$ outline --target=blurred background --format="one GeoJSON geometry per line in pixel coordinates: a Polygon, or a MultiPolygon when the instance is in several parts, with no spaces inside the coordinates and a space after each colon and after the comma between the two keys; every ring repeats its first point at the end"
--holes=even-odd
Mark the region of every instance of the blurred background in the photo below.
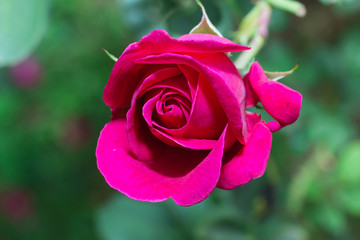
{"type": "MultiPolygon", "coordinates": [[[[0,240],[48,240],[91,240],[95,239],[114,240],[166,239],[237,240],[273,239],[286,240],[329,239],[360,240],[360,0],[303,0],[308,14],[301,19],[284,11],[273,9],[267,42],[256,58],[267,71],[287,71],[299,62],[300,66],[294,74],[281,81],[303,94],[303,105],[299,120],[293,125],[273,134],[273,146],[265,176],[233,191],[215,190],[205,202],[187,208],[179,207],[170,200],[163,203],[151,204],[129,200],[108,186],[97,169],[95,151],[99,132],[110,119],[110,112],[103,102],[102,93],[114,63],[102,50],[104,48],[118,57],[129,43],[140,40],[142,36],[157,28],[164,28],[174,37],[188,33],[200,20],[201,12],[193,0],[27,0],[0,0],[0,240]]],[[[249,0],[202,0],[210,18],[227,39],[234,39],[234,33],[243,17],[252,9],[253,3],[249,0]]]]}

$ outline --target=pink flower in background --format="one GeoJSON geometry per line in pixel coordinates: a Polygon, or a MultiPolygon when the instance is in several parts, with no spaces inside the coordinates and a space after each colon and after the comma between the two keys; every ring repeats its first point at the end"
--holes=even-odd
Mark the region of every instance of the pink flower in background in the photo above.
{"type": "Polygon", "coordinates": [[[25,60],[10,68],[10,73],[14,82],[18,87],[25,88],[32,88],[37,86],[41,81],[42,74],[43,70],[40,62],[34,57],[29,57],[29,58],[25,60]]]}
{"type": "Polygon", "coordinates": [[[4,214],[6,216],[12,220],[14,221],[18,221],[23,220],[27,218],[33,214],[33,207],[30,194],[23,190],[19,189],[13,189],[13,190],[3,193],[0,196],[0,202],[1,210],[4,214]]]}
{"type": "Polygon", "coordinates": [[[171,38],[164,30],[155,30],[140,41],[127,47],[116,63],[104,91],[104,101],[112,110],[112,121],[105,126],[100,135],[96,152],[99,169],[110,186],[134,199],[153,202],[162,201],[171,197],[178,205],[189,206],[204,200],[215,188],[232,189],[264,174],[271,149],[272,132],[296,121],[300,111],[302,96],[297,92],[278,82],[268,80],[260,65],[256,61],[252,66],[249,73],[242,79],[233,63],[225,53],[247,50],[248,48],[234,43],[224,38],[207,34],[188,34],[177,39],[171,38]],[[265,109],[275,120],[268,123],[261,120],[259,115],[245,110],[261,102],[265,109]],[[126,117],[120,113],[126,112],[126,117]]]}

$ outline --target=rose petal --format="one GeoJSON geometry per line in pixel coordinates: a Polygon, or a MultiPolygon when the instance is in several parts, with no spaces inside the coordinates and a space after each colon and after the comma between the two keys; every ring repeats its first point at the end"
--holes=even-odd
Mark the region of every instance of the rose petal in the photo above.
{"type": "Polygon", "coordinates": [[[190,149],[199,150],[211,150],[214,146],[218,140],[204,139],[186,138],[174,137],[162,131],[155,127],[155,128],[151,129],[152,133],[159,139],[165,143],[171,146],[178,147],[182,147],[190,149]]]}
{"type": "Polygon", "coordinates": [[[249,50],[250,48],[245,46],[239,45],[225,38],[209,34],[187,34],[182,36],[177,39],[172,38],[165,30],[155,30],[148,35],[142,38],[141,42],[138,42],[138,46],[152,52],[158,53],[175,52],[199,52],[203,53],[208,52],[234,52],[238,51],[249,50]]]}
{"type": "MultiPolygon", "coordinates": [[[[156,71],[146,78],[144,80],[138,88],[134,91],[132,99],[132,103],[137,99],[141,97],[146,91],[148,91],[154,87],[161,87],[163,88],[170,87],[178,89],[180,88],[181,90],[181,87],[175,85],[177,84],[184,85],[185,81],[180,77],[181,73],[181,71],[176,67],[171,67],[169,68],[164,68],[156,71]]],[[[185,90],[186,88],[186,84],[184,88],[185,90]]]]}
{"type": "MultiPolygon", "coordinates": [[[[180,136],[175,137],[169,134],[164,131],[164,128],[153,122],[152,118],[152,114],[156,105],[156,103],[159,99],[161,94],[160,92],[159,94],[150,99],[144,104],[143,109],[143,116],[148,125],[151,132],[155,137],[168,145],[176,147],[183,147],[191,149],[202,150],[211,150],[214,146],[218,140],[198,139],[179,137],[180,136]]],[[[166,131],[171,129],[165,129],[166,131]]]]}
{"type": "Polygon", "coordinates": [[[178,65],[178,67],[181,71],[187,80],[190,91],[191,97],[191,99],[195,99],[195,96],[198,85],[198,81],[199,73],[190,67],[189,67],[185,65],[178,65]]]}
{"type": "Polygon", "coordinates": [[[227,119],[222,107],[218,101],[216,95],[207,81],[201,74],[198,82],[198,86],[194,97],[190,115],[186,124],[182,128],[174,129],[169,129],[162,126],[158,127],[168,134],[177,138],[218,139],[227,123],[227,119]]]}
{"type": "MultiPolygon", "coordinates": [[[[164,146],[165,148],[164,143],[159,140],[155,137],[153,135],[149,129],[142,115],[142,108],[141,103],[135,102],[131,107],[127,113],[126,117],[127,121],[127,137],[129,141],[129,145],[131,146],[133,154],[140,160],[150,160],[158,157],[163,150],[164,146]]],[[[158,93],[160,96],[160,91],[158,93]]]]}
{"type": "Polygon", "coordinates": [[[261,117],[261,115],[259,115],[256,113],[248,112],[247,110],[246,115],[246,116],[248,127],[249,132],[251,132],[255,125],[260,121],[261,117]]]}
{"type": "Polygon", "coordinates": [[[239,144],[228,151],[224,156],[224,162],[222,167],[221,174],[217,187],[224,189],[231,189],[249,182],[253,179],[261,176],[264,174],[270,153],[272,136],[270,131],[264,124],[264,122],[258,122],[255,126],[250,135],[246,145],[242,146],[239,144]]]}
{"type": "Polygon", "coordinates": [[[177,188],[175,185],[175,190],[172,194],[173,200],[178,204],[184,206],[189,206],[198,203],[202,201],[213,191],[216,186],[220,176],[221,167],[223,155],[224,148],[225,136],[227,129],[226,127],[223,133],[217,143],[211,151],[203,161],[194,169],[189,173],[181,179],[179,179],[179,185],[177,188]]]}
{"type": "Polygon", "coordinates": [[[232,52],[245,50],[249,48],[234,43],[224,38],[206,34],[193,34],[177,39],[171,38],[165,30],[155,30],[140,41],[129,45],[123,53],[118,59],[113,69],[108,82],[105,87],[103,97],[106,104],[112,107],[123,107],[130,104],[132,95],[138,83],[142,78],[143,74],[149,69],[141,64],[136,64],[134,60],[154,54],[173,52],[179,52],[183,53],[190,52],[232,52]]]}
{"type": "Polygon", "coordinates": [[[171,94],[167,95],[165,92],[161,97],[156,103],[156,111],[153,112],[153,119],[160,125],[170,129],[177,129],[185,125],[188,119],[189,113],[188,114],[189,108],[185,107],[183,101],[180,100],[182,96],[178,94],[171,94]]]}
{"type": "Polygon", "coordinates": [[[270,122],[266,123],[266,125],[270,130],[271,132],[275,132],[281,129],[283,126],[282,126],[276,121],[268,121],[270,122]]]}
{"type": "Polygon", "coordinates": [[[200,202],[206,198],[215,187],[220,175],[221,161],[223,154],[225,130],[217,143],[211,151],[199,151],[177,148],[167,147],[161,157],[152,162],[139,161],[132,153],[126,137],[126,123],[123,119],[118,119],[107,124],[101,132],[96,152],[98,167],[109,185],[123,193],[129,197],[138,200],[154,202],[161,201],[171,197],[180,205],[189,206],[200,202]]]}
{"type": "Polygon", "coordinates": [[[254,106],[259,102],[259,98],[258,97],[254,91],[250,83],[249,76],[249,74],[246,74],[243,79],[246,91],[246,108],[250,108],[254,106]]]}
{"type": "Polygon", "coordinates": [[[244,142],[244,137],[247,138],[247,128],[245,110],[245,88],[242,82],[239,74],[229,58],[224,54],[219,54],[215,56],[211,56],[215,59],[210,60],[209,56],[204,55],[195,57],[201,59],[201,61],[192,57],[188,56],[169,53],[158,55],[150,56],[137,60],[138,63],[151,64],[158,64],[171,63],[187,65],[199,72],[202,73],[211,86],[217,97],[228,119],[235,136],[240,142],[244,142]]]}
{"type": "Polygon", "coordinates": [[[119,119],[106,124],[100,135],[96,151],[98,168],[110,186],[118,190],[131,198],[139,200],[155,202],[167,199],[171,193],[171,179],[148,168],[144,163],[140,161],[133,155],[127,139],[126,130],[126,121],[119,119]]]}
{"type": "Polygon", "coordinates": [[[248,78],[252,88],[258,97],[267,112],[276,120],[283,126],[285,126],[294,123],[298,118],[301,107],[302,95],[296,91],[276,81],[272,81],[268,80],[262,68],[258,62],[254,62],[252,65],[248,74],[248,78]]]}

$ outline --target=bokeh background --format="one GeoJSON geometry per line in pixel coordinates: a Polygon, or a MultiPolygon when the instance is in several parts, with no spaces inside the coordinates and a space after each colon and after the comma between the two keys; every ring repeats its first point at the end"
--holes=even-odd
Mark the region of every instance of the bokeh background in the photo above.
{"type": "MultiPolygon", "coordinates": [[[[102,92],[113,66],[113,61],[102,51],[103,47],[118,57],[128,44],[157,28],[163,28],[176,37],[189,32],[200,20],[201,12],[193,0],[28,0],[0,0],[0,240],[58,240],[96,240],[188,239],[215,240],[268,239],[291,240],[322,239],[360,240],[360,0],[311,0],[303,1],[308,11],[303,19],[274,8],[271,20],[268,41],[256,58],[267,71],[289,71],[298,61],[301,65],[294,74],[281,81],[303,94],[303,107],[298,121],[273,135],[273,146],[265,176],[232,191],[215,190],[208,199],[198,205],[186,208],[179,207],[170,200],[163,203],[151,204],[129,200],[108,186],[96,167],[95,149],[99,133],[110,118],[110,111],[102,100],[102,92]]],[[[226,38],[232,39],[241,20],[254,5],[250,0],[202,0],[210,18],[226,38]]]]}

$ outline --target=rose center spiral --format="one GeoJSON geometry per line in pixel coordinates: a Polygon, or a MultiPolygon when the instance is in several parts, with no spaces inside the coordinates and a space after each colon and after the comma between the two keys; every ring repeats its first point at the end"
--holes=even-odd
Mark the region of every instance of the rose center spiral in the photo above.
{"type": "Polygon", "coordinates": [[[176,129],[181,127],[185,125],[190,112],[189,106],[190,102],[184,97],[174,91],[170,90],[165,90],[157,102],[155,111],[153,113],[153,118],[155,122],[164,127],[171,129],[176,129]]]}

